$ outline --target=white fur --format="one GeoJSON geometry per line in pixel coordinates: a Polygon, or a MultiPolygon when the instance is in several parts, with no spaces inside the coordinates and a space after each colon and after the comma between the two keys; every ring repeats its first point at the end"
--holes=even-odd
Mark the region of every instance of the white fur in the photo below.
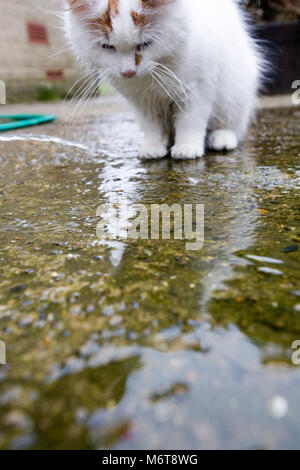
{"type": "MultiPolygon", "coordinates": [[[[135,27],[130,14],[132,10],[141,12],[141,0],[119,0],[119,14],[113,20],[113,29],[108,44],[115,46],[115,51],[103,49],[97,41],[108,42],[100,32],[98,38],[87,29],[85,15],[69,11],[65,16],[65,28],[75,54],[85,67],[112,84],[133,105],[146,138],[139,152],[142,159],[161,158],[168,153],[170,142],[170,130],[174,130],[175,138],[170,152],[174,159],[194,159],[204,155],[205,145],[214,150],[233,150],[244,136],[254,112],[260,82],[263,61],[256,45],[249,35],[246,24],[237,2],[233,0],[174,0],[159,8],[150,27],[143,30],[135,27]],[[136,66],[135,61],[136,46],[145,41],[153,41],[151,45],[142,51],[143,59],[140,65],[136,66]],[[137,72],[133,78],[125,78],[120,75],[128,70],[137,72]]],[[[95,17],[104,12],[107,6],[107,0],[81,0],[89,4],[95,17]]]]}

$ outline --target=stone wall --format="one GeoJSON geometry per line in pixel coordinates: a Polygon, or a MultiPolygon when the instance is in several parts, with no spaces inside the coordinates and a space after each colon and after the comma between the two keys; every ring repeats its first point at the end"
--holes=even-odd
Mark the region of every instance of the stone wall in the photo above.
{"type": "Polygon", "coordinates": [[[62,2],[61,0],[0,0],[0,80],[5,81],[6,85],[8,102],[26,101],[49,96],[62,95],[68,90],[78,75],[79,71],[72,56],[67,52],[57,53],[65,48],[63,37],[59,29],[60,23],[54,14],[48,13],[47,9],[57,11],[62,2]],[[35,39],[30,38],[28,24],[38,25],[46,27],[47,41],[43,43],[43,38],[40,38],[40,31],[35,31],[35,39]]]}

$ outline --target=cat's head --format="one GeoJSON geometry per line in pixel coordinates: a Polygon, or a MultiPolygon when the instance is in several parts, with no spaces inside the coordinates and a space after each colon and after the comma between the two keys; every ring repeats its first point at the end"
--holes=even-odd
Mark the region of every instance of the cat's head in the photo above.
{"type": "Polygon", "coordinates": [[[150,73],[158,61],[175,53],[179,36],[178,16],[176,16],[176,10],[177,0],[66,0],[68,5],[65,20],[67,36],[78,59],[89,69],[98,69],[109,78],[129,79],[135,76],[143,76],[150,73]]]}

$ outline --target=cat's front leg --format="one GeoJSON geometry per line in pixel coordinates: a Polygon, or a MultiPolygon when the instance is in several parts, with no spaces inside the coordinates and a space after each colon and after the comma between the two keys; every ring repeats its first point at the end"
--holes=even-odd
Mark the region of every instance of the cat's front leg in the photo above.
{"type": "Polygon", "coordinates": [[[140,148],[139,153],[139,158],[143,160],[158,159],[165,157],[168,153],[168,136],[160,119],[154,116],[146,115],[141,115],[139,112],[138,116],[141,128],[144,133],[144,140],[140,148]]]}
{"type": "Polygon", "coordinates": [[[199,109],[200,107],[198,101],[195,103],[190,103],[186,110],[178,110],[175,119],[175,144],[171,150],[171,155],[174,160],[193,160],[202,157],[205,151],[205,139],[209,116],[209,110],[207,106],[205,109],[199,109]]]}

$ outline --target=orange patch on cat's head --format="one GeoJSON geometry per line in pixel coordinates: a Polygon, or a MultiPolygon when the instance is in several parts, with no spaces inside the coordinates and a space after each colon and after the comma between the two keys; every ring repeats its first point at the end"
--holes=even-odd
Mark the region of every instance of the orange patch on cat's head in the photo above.
{"type": "Polygon", "coordinates": [[[143,57],[142,54],[140,54],[136,53],[135,56],[135,63],[137,67],[139,66],[142,61],[143,57]]]}
{"type": "Polygon", "coordinates": [[[100,29],[107,37],[111,33],[113,29],[112,22],[113,18],[115,18],[119,13],[119,0],[108,0],[108,5],[104,13],[99,17],[91,21],[91,29],[94,31],[98,29],[99,30],[100,29]]]}
{"type": "Polygon", "coordinates": [[[141,0],[142,7],[145,9],[155,9],[165,5],[172,2],[174,0],[141,0]]]}
{"type": "Polygon", "coordinates": [[[115,16],[119,14],[119,0],[108,0],[108,9],[114,17],[115,16]]]}
{"type": "Polygon", "coordinates": [[[87,5],[85,0],[69,0],[70,5],[72,10],[77,13],[85,12],[87,9],[87,5]]]}
{"type": "Polygon", "coordinates": [[[149,16],[143,13],[138,13],[134,11],[131,11],[131,15],[133,22],[137,28],[142,28],[146,26],[147,26],[150,20],[149,16]]]}
{"type": "Polygon", "coordinates": [[[160,7],[165,6],[173,1],[174,0],[140,0],[142,9],[142,12],[131,11],[131,15],[133,22],[137,28],[143,28],[149,25],[151,22],[152,13],[157,9],[160,7]]]}

